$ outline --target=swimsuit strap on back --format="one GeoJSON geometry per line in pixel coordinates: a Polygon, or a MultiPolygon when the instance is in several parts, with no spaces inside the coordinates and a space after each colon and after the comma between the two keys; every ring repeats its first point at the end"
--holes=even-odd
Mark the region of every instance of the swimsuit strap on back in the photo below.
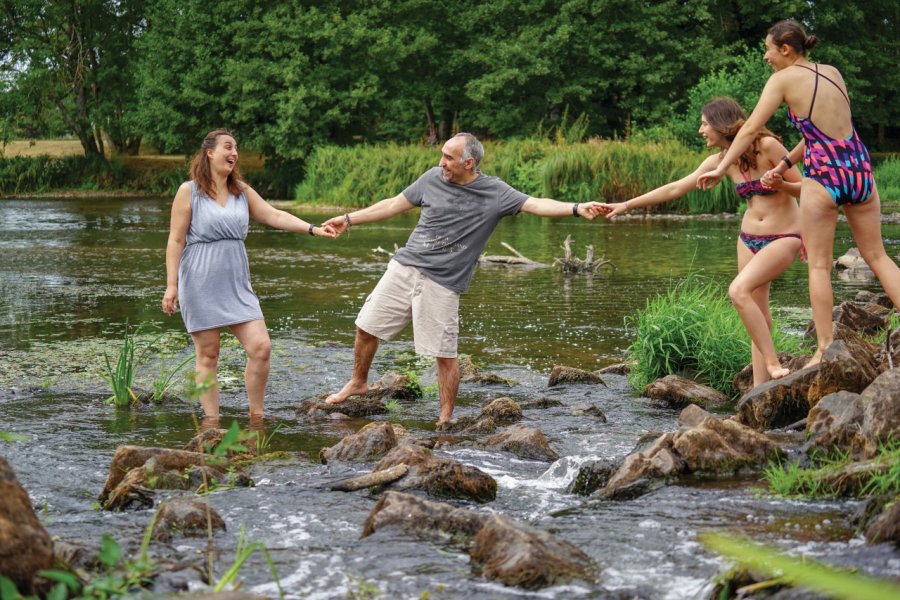
{"type": "Polygon", "coordinates": [[[814,90],[810,106],[807,116],[808,119],[811,119],[811,115],[817,92],[818,79],[820,77],[825,79],[834,85],[843,96],[844,96],[849,106],[851,104],[848,96],[843,90],[835,81],[823,74],[819,73],[818,68],[818,64],[815,64],[815,70],[804,65],[794,65],[808,70],[815,73],[816,77],[815,81],[814,90]]]}

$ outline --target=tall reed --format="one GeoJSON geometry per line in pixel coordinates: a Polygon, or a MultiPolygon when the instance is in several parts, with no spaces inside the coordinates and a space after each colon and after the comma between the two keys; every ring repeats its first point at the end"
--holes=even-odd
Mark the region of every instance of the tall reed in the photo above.
{"type": "MultiPolygon", "coordinates": [[[[706,155],[688,149],[675,141],[640,143],[611,140],[592,140],[572,144],[562,137],[556,140],[536,138],[485,143],[484,173],[497,176],[526,194],[575,202],[598,200],[617,202],[626,200],[689,173],[698,166],[706,155]]],[[[318,148],[309,159],[306,177],[296,190],[296,199],[302,203],[325,204],[343,207],[360,207],[399,193],[429,168],[437,165],[440,158],[439,149],[416,145],[383,144],[345,147],[327,146],[318,148]]],[[[731,212],[737,211],[739,200],[730,185],[719,185],[712,192],[693,191],[677,201],[649,210],[688,213],[731,212]]]]}

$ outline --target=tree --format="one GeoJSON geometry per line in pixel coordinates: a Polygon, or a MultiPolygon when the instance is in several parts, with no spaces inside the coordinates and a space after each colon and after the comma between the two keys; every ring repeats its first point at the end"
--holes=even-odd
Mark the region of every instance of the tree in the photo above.
{"type": "Polygon", "coordinates": [[[134,101],[131,62],[134,57],[133,41],[141,30],[144,0],[70,0],[63,2],[36,0],[16,0],[2,2],[0,33],[9,46],[4,58],[2,75],[10,95],[2,104],[8,118],[25,114],[40,115],[48,103],[55,107],[70,133],[78,138],[87,154],[103,154],[107,138],[112,144],[110,151],[135,150],[140,140],[128,120],[134,101]]]}

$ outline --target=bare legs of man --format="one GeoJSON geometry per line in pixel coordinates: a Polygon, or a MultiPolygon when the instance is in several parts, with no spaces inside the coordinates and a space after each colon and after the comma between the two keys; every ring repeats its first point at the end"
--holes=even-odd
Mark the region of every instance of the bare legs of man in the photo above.
{"type": "MultiPolygon", "coordinates": [[[[329,395],[324,402],[328,404],[341,404],[353,395],[362,395],[368,392],[368,375],[374,356],[379,344],[378,338],[357,327],[354,348],[354,367],[350,380],[336,393],[329,395]]],[[[437,425],[439,426],[451,420],[459,385],[459,367],[457,358],[445,358],[440,357],[436,358],[438,369],[438,381],[440,401],[440,413],[437,425]]]]}
{"type": "Polygon", "coordinates": [[[329,395],[324,402],[328,404],[339,404],[344,402],[351,396],[364,394],[368,392],[368,375],[374,356],[379,344],[378,338],[357,327],[354,348],[354,368],[351,378],[337,393],[329,395]]]}

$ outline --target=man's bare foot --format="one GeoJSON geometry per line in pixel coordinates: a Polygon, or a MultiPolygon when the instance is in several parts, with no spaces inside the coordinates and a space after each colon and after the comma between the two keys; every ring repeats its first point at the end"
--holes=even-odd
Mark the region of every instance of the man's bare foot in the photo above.
{"type": "Polygon", "coordinates": [[[368,388],[367,384],[358,385],[352,381],[350,381],[337,393],[329,395],[325,400],[325,404],[340,404],[346,401],[350,397],[356,395],[362,395],[368,393],[368,388]]]}

